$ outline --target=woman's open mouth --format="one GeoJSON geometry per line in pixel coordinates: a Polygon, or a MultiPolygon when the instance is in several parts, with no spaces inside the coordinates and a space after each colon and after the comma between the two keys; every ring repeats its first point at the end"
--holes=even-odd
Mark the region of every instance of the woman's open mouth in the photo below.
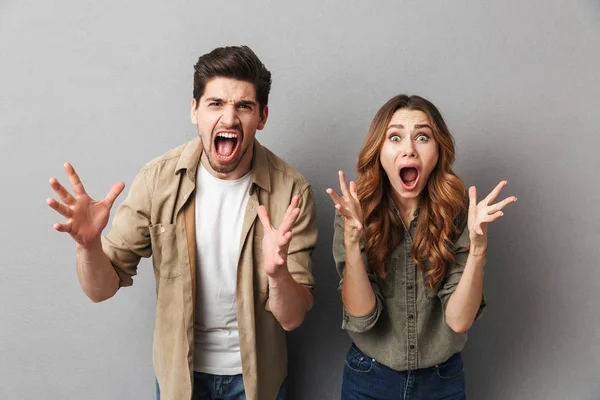
{"type": "Polygon", "coordinates": [[[235,131],[218,132],[214,139],[214,147],[217,158],[220,162],[226,163],[232,161],[235,157],[238,151],[240,140],[240,134],[235,131]]]}
{"type": "Polygon", "coordinates": [[[415,165],[411,165],[407,166],[401,166],[399,173],[401,180],[402,186],[405,190],[410,191],[415,189],[419,180],[420,173],[419,168],[415,165]]]}

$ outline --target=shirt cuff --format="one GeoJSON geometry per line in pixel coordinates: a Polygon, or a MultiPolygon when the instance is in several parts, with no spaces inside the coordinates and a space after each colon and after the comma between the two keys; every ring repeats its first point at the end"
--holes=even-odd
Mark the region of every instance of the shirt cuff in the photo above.
{"type": "Polygon", "coordinates": [[[342,329],[359,333],[366,332],[372,329],[376,323],[380,314],[380,309],[377,303],[376,303],[372,311],[367,314],[363,316],[357,316],[351,315],[343,306],[343,316],[342,329]]]}

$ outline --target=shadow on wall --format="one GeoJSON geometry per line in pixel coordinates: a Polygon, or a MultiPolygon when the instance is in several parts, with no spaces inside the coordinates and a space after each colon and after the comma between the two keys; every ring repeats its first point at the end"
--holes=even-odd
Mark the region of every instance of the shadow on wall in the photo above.
{"type": "Polygon", "coordinates": [[[313,254],[313,258],[315,265],[315,278],[317,283],[315,291],[315,305],[300,328],[287,334],[289,364],[288,387],[290,400],[299,400],[307,398],[322,399],[339,398],[343,368],[346,353],[350,344],[350,340],[346,332],[341,329],[342,308],[337,289],[339,281],[331,251],[331,247],[333,232],[333,206],[331,211],[326,213],[319,209],[319,231],[320,237],[318,247],[313,254]]]}
{"type": "Polygon", "coordinates": [[[533,194],[539,195],[539,190],[532,190],[536,183],[543,185],[543,178],[526,168],[517,168],[522,162],[520,149],[508,148],[509,143],[494,143],[493,152],[502,155],[502,160],[485,160],[486,168],[478,168],[479,163],[465,164],[464,175],[472,177],[473,183],[481,183],[482,190],[478,190],[479,200],[484,196],[496,181],[506,177],[495,175],[507,171],[512,174],[507,187],[501,194],[498,201],[515,194],[519,200],[506,209],[506,216],[490,227],[489,245],[485,275],[485,293],[488,306],[481,319],[477,321],[469,334],[469,339],[464,354],[468,396],[476,399],[501,400],[512,397],[530,376],[518,376],[517,371],[533,371],[535,360],[528,355],[539,353],[540,340],[545,334],[545,325],[542,321],[547,311],[552,289],[557,286],[560,278],[552,274],[546,274],[541,280],[539,266],[545,266],[555,271],[551,264],[556,263],[540,241],[536,241],[536,226],[532,226],[531,219],[538,215],[552,215],[552,210],[543,209],[545,203],[532,198],[533,194]],[[496,171],[493,176],[485,175],[487,171],[496,171]],[[507,382],[515,383],[507,388],[507,382]]]}

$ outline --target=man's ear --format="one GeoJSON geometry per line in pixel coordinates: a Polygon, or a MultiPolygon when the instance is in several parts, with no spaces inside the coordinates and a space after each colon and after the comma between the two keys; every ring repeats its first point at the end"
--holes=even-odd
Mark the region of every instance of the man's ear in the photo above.
{"type": "Polygon", "coordinates": [[[190,114],[191,122],[195,125],[199,124],[198,123],[197,116],[196,112],[197,112],[198,103],[197,103],[195,98],[192,98],[191,105],[191,109],[190,114]]]}
{"type": "Polygon", "coordinates": [[[262,116],[261,114],[261,119],[257,127],[257,130],[262,130],[266,124],[268,117],[269,110],[268,105],[265,105],[263,111],[262,116]]]}

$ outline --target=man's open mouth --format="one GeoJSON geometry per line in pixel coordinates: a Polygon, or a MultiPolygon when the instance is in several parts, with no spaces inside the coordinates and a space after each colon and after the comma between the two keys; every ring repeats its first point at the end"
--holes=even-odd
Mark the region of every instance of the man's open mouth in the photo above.
{"type": "Polygon", "coordinates": [[[405,166],[400,168],[399,174],[401,179],[402,185],[405,190],[413,190],[416,186],[418,182],[420,173],[418,167],[414,166],[405,166]]]}
{"type": "Polygon", "coordinates": [[[240,134],[237,132],[233,132],[230,131],[226,132],[220,132],[215,136],[214,143],[215,152],[219,161],[226,162],[230,161],[235,158],[238,148],[240,141],[240,134]]]}

